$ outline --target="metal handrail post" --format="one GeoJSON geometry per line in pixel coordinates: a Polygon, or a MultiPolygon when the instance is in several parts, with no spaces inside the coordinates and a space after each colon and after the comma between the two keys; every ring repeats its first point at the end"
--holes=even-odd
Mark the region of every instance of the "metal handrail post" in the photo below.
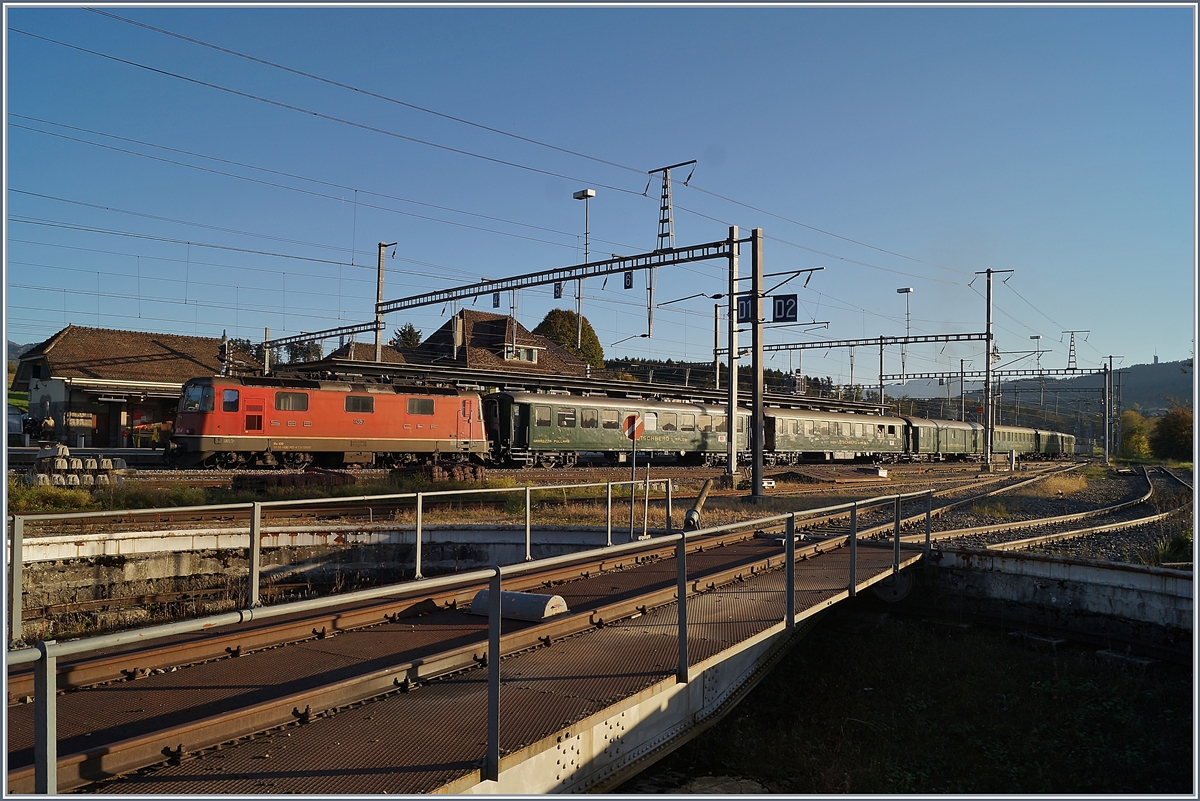
{"type": "Polygon", "coordinates": [[[525,527],[525,561],[532,561],[531,550],[531,486],[525,486],[525,513],[524,517],[525,527]]]}
{"type": "Polygon", "coordinates": [[[687,585],[686,562],[686,534],[681,533],[676,548],[677,574],[677,615],[678,649],[677,683],[686,684],[689,679],[689,668],[687,630],[687,585]]]}
{"type": "Polygon", "coordinates": [[[606,487],[606,517],[607,523],[606,546],[610,546],[613,544],[612,539],[612,482],[608,481],[606,487]]]}
{"type": "Polygon", "coordinates": [[[52,640],[37,642],[36,647],[42,657],[35,666],[35,738],[34,742],[35,778],[35,792],[41,794],[56,794],[58,790],[57,783],[57,772],[56,657],[47,648],[56,642],[52,640]]]}
{"type": "Polygon", "coordinates": [[[786,628],[794,629],[796,625],[795,594],[795,518],[793,514],[786,521],[785,533],[786,545],[785,549],[786,559],[786,584],[785,617],[786,628]]]}
{"type": "Polygon", "coordinates": [[[10,646],[23,641],[22,603],[23,543],[24,516],[18,515],[13,517],[10,556],[10,632],[9,640],[10,646]]]}
{"type": "Polygon", "coordinates": [[[415,545],[415,564],[414,579],[419,579],[423,578],[421,569],[422,563],[423,496],[423,493],[417,493],[416,502],[415,545]]]}
{"type": "Polygon", "coordinates": [[[649,466],[647,466],[644,491],[644,503],[643,532],[640,539],[649,539],[648,528],[648,511],[650,488],[649,466]]]}
{"type": "Polygon", "coordinates": [[[672,479],[668,479],[666,485],[666,532],[669,536],[672,532],[672,515],[673,511],[672,506],[672,479]]]}
{"type": "Polygon", "coordinates": [[[925,522],[925,538],[923,554],[928,557],[931,551],[931,521],[933,493],[931,488],[927,495],[927,500],[925,522]]]}
{"type": "Polygon", "coordinates": [[[856,597],[856,562],[857,540],[857,503],[855,503],[850,510],[850,531],[848,540],[849,542],[850,566],[849,597],[856,597]]]}
{"type": "Polygon", "coordinates": [[[501,570],[499,566],[493,566],[494,572],[490,579],[489,618],[489,630],[487,659],[488,681],[487,744],[487,749],[482,780],[498,781],[499,767],[500,679],[501,635],[501,570]]]}
{"type": "Polygon", "coordinates": [[[898,572],[900,560],[900,537],[901,515],[901,495],[895,496],[894,509],[893,533],[894,545],[894,551],[893,572],[898,572]]]}
{"type": "Polygon", "coordinates": [[[247,608],[253,608],[260,605],[261,544],[261,503],[253,502],[251,512],[249,538],[249,568],[247,598],[247,608]]]}

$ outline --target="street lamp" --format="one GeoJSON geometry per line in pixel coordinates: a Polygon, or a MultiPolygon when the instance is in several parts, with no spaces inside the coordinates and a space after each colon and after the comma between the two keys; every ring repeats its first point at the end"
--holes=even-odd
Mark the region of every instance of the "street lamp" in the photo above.
{"type": "Polygon", "coordinates": [[[646,333],[640,333],[642,334],[633,335],[629,336],[611,344],[607,347],[613,347],[631,339],[638,338],[649,338],[650,335],[646,333]]]}
{"type": "MultiPolygon", "coordinates": [[[[906,305],[906,340],[910,335],[910,324],[909,297],[914,290],[911,286],[903,288],[897,288],[896,293],[905,295],[906,305]]],[[[902,384],[906,383],[906,359],[907,341],[902,346],[902,384]]]]}
{"type": "MultiPolygon", "coordinates": [[[[585,204],[585,267],[589,262],[590,254],[589,250],[590,242],[590,199],[596,195],[595,190],[588,188],[573,192],[573,198],[577,200],[583,200],[585,204]]],[[[576,298],[577,302],[577,349],[582,350],[582,277],[577,282],[576,298]]]]}

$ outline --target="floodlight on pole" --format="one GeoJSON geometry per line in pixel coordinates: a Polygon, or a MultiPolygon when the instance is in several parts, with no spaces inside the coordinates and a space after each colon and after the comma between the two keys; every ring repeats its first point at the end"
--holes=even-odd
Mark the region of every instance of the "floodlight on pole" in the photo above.
{"type": "MultiPolygon", "coordinates": [[[[905,296],[906,304],[906,338],[910,336],[910,312],[909,297],[914,290],[911,286],[910,287],[898,288],[896,292],[905,296]]],[[[901,383],[906,383],[906,357],[907,343],[903,343],[901,351],[902,359],[902,370],[901,374],[902,378],[901,383]]]]}
{"type": "MultiPolygon", "coordinates": [[[[595,190],[588,188],[574,192],[572,197],[577,200],[583,200],[585,204],[585,266],[589,263],[590,255],[590,199],[596,195],[595,190]]],[[[577,279],[576,297],[577,303],[577,349],[582,350],[582,279],[577,279]]]]}

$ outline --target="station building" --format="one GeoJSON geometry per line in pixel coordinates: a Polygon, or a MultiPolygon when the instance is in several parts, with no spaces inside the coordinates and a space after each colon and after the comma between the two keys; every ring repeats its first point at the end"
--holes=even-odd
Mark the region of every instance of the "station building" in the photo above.
{"type": "MultiPolygon", "coordinates": [[[[21,355],[11,389],[29,392],[29,415],[36,419],[53,419],[53,438],[72,447],[124,447],[131,444],[134,432],[173,421],[183,384],[190,378],[221,373],[221,339],[84,327],[70,325],[21,355]]],[[[245,363],[257,363],[240,352],[236,356],[245,363]]]]}

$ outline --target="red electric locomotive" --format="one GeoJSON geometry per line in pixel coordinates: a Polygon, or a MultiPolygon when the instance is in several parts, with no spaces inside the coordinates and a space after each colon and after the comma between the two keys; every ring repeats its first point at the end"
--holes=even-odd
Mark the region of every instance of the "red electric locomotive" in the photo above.
{"type": "Polygon", "coordinates": [[[325,465],[366,464],[391,466],[424,458],[465,459],[488,450],[477,393],[448,389],[293,379],[216,376],[191,379],[184,386],[167,457],[179,467],[199,466],[229,468],[251,465],[278,466],[300,469],[316,462],[325,465]]]}

